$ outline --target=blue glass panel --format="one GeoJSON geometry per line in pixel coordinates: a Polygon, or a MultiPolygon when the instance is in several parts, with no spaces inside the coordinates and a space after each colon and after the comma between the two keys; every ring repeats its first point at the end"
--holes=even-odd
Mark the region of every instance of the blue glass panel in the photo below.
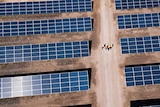
{"type": "Polygon", "coordinates": [[[138,86],[139,85],[143,85],[143,82],[141,81],[137,82],[134,84],[138,86]]]}
{"type": "Polygon", "coordinates": [[[42,77],[42,79],[50,79],[50,74],[43,74],[42,77]]]}
{"type": "Polygon", "coordinates": [[[83,72],[79,72],[80,77],[81,76],[87,75],[89,74],[85,71],[81,71],[83,72]]]}
{"type": "Polygon", "coordinates": [[[148,85],[152,84],[152,81],[145,81],[145,85],[148,85]]]}
{"type": "Polygon", "coordinates": [[[73,87],[72,86],[71,91],[79,91],[79,87],[73,87]]]}
{"type": "Polygon", "coordinates": [[[17,62],[25,62],[33,60],[48,60],[60,58],[68,58],[88,56],[89,54],[88,48],[89,48],[88,44],[86,44],[88,42],[86,41],[81,42],[85,44],[87,45],[80,44],[76,44],[77,46],[73,46],[73,43],[72,42],[62,43],[61,42],[57,44],[58,43],[42,44],[34,44],[14,46],[6,46],[6,49],[4,45],[3,48],[1,45],[0,50],[1,48],[0,55],[0,61],[1,63],[17,62]],[[77,50],[72,49],[72,47],[75,47],[76,49],[77,50]],[[66,45],[67,47],[64,47],[64,43],[66,45]],[[6,62],[5,62],[5,58],[7,58],[6,62]],[[78,47],[82,46],[81,47],[81,48],[78,47]],[[74,54],[74,55],[71,54],[75,53],[74,54]],[[56,46],[57,48],[54,47],[56,46]],[[86,49],[81,49],[84,48],[86,49]]]}
{"type": "Polygon", "coordinates": [[[1,80],[4,82],[2,83],[11,82],[11,78],[2,78],[1,80]]]}
{"type": "Polygon", "coordinates": [[[127,82],[132,81],[134,81],[134,78],[130,77],[132,78],[126,78],[126,80],[127,82]]]}
{"type": "Polygon", "coordinates": [[[86,19],[88,20],[84,23],[83,24],[83,18],[73,18],[69,19],[74,21],[75,22],[69,21],[67,23],[62,21],[63,20],[70,20],[68,19],[55,19],[54,21],[56,21],[56,25],[54,24],[53,24],[53,20],[44,20],[35,21],[13,22],[9,23],[9,22],[4,23],[4,24],[8,23],[7,27],[6,25],[4,25],[0,26],[1,27],[5,30],[0,31],[2,32],[1,35],[4,36],[18,36],[25,35],[42,34],[58,33],[69,32],[77,32],[77,28],[79,32],[83,31],[83,32],[85,31],[84,28],[85,26],[86,31],[91,31],[92,30],[91,27],[91,19],[89,18],[86,19]],[[78,19],[82,19],[82,20],[78,20],[78,19]],[[48,28],[47,26],[49,26],[49,30],[48,28]],[[18,30],[20,31],[18,34],[18,30]],[[10,27],[11,25],[11,29],[10,27]]]}
{"type": "Polygon", "coordinates": [[[154,84],[160,84],[160,80],[154,80],[154,84]]]}
{"type": "Polygon", "coordinates": [[[158,1],[144,1],[140,0],[142,1],[132,0],[127,1],[125,0],[115,0],[115,5],[117,10],[123,9],[127,9],[142,8],[149,8],[158,7],[158,1]],[[152,4],[153,2],[153,6],[152,4]]]}
{"type": "Polygon", "coordinates": [[[42,80],[42,84],[49,84],[50,82],[50,80],[42,80]]]}
{"type": "Polygon", "coordinates": [[[85,77],[80,77],[80,80],[87,80],[87,76],[85,77]]]}
{"type": "MultiPolygon", "coordinates": [[[[85,71],[77,71],[71,72],[61,73],[45,74],[36,75],[26,76],[22,76],[22,78],[16,78],[20,80],[21,79],[23,80],[21,85],[23,85],[23,87],[21,86],[24,91],[23,94],[23,96],[34,95],[47,94],[59,92],[67,92],[83,90],[88,90],[89,84],[87,79],[87,81],[83,81],[85,80],[80,78],[82,77],[77,77],[78,75],[76,74],[80,74],[82,76],[86,76],[86,75],[88,71],[87,70],[85,71]],[[73,78],[74,82],[69,82],[69,77],[71,77],[71,75],[67,75],[69,74],[72,74],[72,78],[73,77],[77,78],[76,81],[73,78]],[[50,74],[52,78],[56,77],[55,79],[51,79],[50,76],[50,74]],[[57,74],[61,76],[62,77],[56,76],[57,74]],[[59,81],[60,79],[61,81],[61,82],[59,81]],[[52,74],[56,74],[54,75],[52,74]]],[[[16,86],[16,81],[11,81],[11,80],[10,76],[9,78],[4,78],[0,79],[1,81],[2,79],[4,80],[1,86],[3,87],[3,92],[11,92],[11,82],[15,82],[14,83],[16,86]],[[10,82],[6,82],[9,80],[10,80],[10,82]],[[5,87],[5,91],[4,89],[5,87]]],[[[14,95],[16,97],[20,95],[14,95]]],[[[12,97],[10,96],[6,96],[6,98],[8,97],[12,97]]],[[[13,79],[15,78],[14,76],[13,79]]],[[[12,91],[14,91],[13,89],[12,91]]]]}
{"type": "Polygon", "coordinates": [[[2,96],[2,98],[7,98],[11,97],[11,93],[3,93],[2,96]]]}
{"type": "Polygon", "coordinates": [[[50,84],[42,84],[42,89],[46,89],[50,88],[50,84]]]}
{"type": "Polygon", "coordinates": [[[63,78],[62,77],[61,82],[69,82],[69,78],[63,78]]]}
{"type": "Polygon", "coordinates": [[[78,78],[77,77],[74,77],[70,78],[70,81],[78,81],[78,78]]]}
{"type": "MultiPolygon", "coordinates": [[[[130,73],[125,72],[126,79],[127,83],[126,84],[127,86],[142,85],[158,84],[160,84],[159,79],[160,81],[160,72],[159,72],[160,70],[159,65],[149,65],[145,66],[137,66],[131,67],[134,69],[129,69],[133,71],[133,75],[127,75],[132,73],[130,73]],[[131,82],[134,81],[135,81],[135,84],[131,82]]],[[[125,69],[131,68],[129,67],[125,67],[125,69]]]]}
{"type": "Polygon", "coordinates": [[[121,44],[122,54],[124,54],[128,53],[128,51],[133,54],[134,53],[150,52],[155,52],[160,51],[159,47],[158,36],[148,37],[150,36],[146,36],[144,37],[139,37],[135,38],[135,41],[136,43],[130,41],[130,39],[131,39],[133,38],[128,38],[129,42],[128,40],[129,43],[125,42],[122,42],[123,39],[127,39],[126,40],[128,39],[126,38],[121,39],[121,44]]]}
{"type": "Polygon", "coordinates": [[[62,88],[62,92],[69,92],[69,88],[62,88]]]}
{"type": "Polygon", "coordinates": [[[3,89],[3,93],[10,92],[11,92],[11,88],[3,88],[2,91],[3,89]]]}
{"type": "Polygon", "coordinates": [[[58,92],[59,94],[60,90],[59,87],[58,89],[52,89],[52,93],[57,93],[58,92]]]}
{"type": "Polygon", "coordinates": [[[45,94],[50,94],[51,92],[51,90],[49,89],[45,90],[42,90],[42,93],[45,94]]]}
{"type": "Polygon", "coordinates": [[[32,78],[32,80],[40,80],[41,78],[41,76],[39,75],[33,75],[32,78]]]}
{"type": "Polygon", "coordinates": [[[82,81],[84,82],[80,82],[80,85],[88,85],[88,81],[82,81]]]}
{"type": "Polygon", "coordinates": [[[52,84],[52,88],[59,88],[60,86],[60,84],[52,84]]]}
{"type": "Polygon", "coordinates": [[[69,87],[69,83],[61,83],[61,87],[69,87]]]}
{"type": "Polygon", "coordinates": [[[11,82],[5,82],[7,83],[3,82],[2,82],[1,86],[2,88],[11,87],[11,82]]]}
{"type": "Polygon", "coordinates": [[[88,86],[82,86],[81,85],[80,90],[88,90],[88,86]]]}
{"type": "Polygon", "coordinates": [[[129,82],[128,81],[127,86],[134,86],[134,82],[129,82]]]}
{"type": "Polygon", "coordinates": [[[72,82],[71,85],[72,87],[77,86],[78,86],[78,82],[72,82]]]}
{"type": "Polygon", "coordinates": [[[68,77],[69,76],[68,73],[62,73],[61,75],[62,79],[64,77],[68,77]]]}
{"type": "Polygon", "coordinates": [[[129,15],[122,15],[125,17],[119,17],[121,16],[116,17],[118,18],[118,25],[119,29],[122,29],[127,28],[125,29],[130,28],[138,28],[151,27],[155,27],[159,26],[158,22],[157,22],[159,18],[158,16],[154,16],[151,14],[158,14],[156,13],[150,13],[146,14],[135,14],[131,15],[131,19],[129,21],[130,16],[129,18],[129,15]],[[131,21],[133,26],[129,26],[127,25],[131,23],[131,21]],[[122,19],[125,19],[125,22],[122,23],[122,19]],[[150,20],[152,19],[157,19],[155,20],[150,20]],[[144,21],[145,20],[147,21],[144,21]]]}
{"type": "Polygon", "coordinates": [[[51,78],[59,78],[59,74],[58,73],[56,74],[51,74],[51,78]]]}
{"type": "Polygon", "coordinates": [[[70,72],[70,77],[78,76],[78,72],[70,72]]]}

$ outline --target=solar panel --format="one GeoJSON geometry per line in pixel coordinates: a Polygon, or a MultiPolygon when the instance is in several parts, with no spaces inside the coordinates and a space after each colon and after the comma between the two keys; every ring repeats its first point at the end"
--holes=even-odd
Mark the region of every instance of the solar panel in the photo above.
{"type": "Polygon", "coordinates": [[[125,71],[126,83],[127,86],[136,86],[147,85],[156,84],[160,84],[160,65],[146,65],[142,66],[137,66],[129,67],[125,67],[125,71]]]}
{"type": "Polygon", "coordinates": [[[22,36],[27,35],[44,34],[55,34],[59,33],[76,32],[80,32],[91,31],[92,29],[92,22],[90,17],[84,17],[82,18],[71,18],[61,19],[43,20],[36,20],[13,22],[0,22],[0,36],[22,36]]]}
{"type": "Polygon", "coordinates": [[[126,9],[130,9],[143,8],[147,8],[160,7],[160,0],[115,0],[115,5],[117,10],[126,9]]]}
{"type": "Polygon", "coordinates": [[[160,36],[146,36],[142,37],[128,38],[122,38],[120,39],[121,43],[121,46],[122,54],[132,54],[137,53],[152,52],[160,52],[160,36]]]}
{"type": "Polygon", "coordinates": [[[19,76],[13,77],[6,77],[0,78],[0,98],[7,98],[25,96],[40,95],[49,94],[60,93],[69,92],[73,92],[87,90],[89,89],[89,77],[88,70],[84,70],[82,71],[78,71],[59,73],[42,74],[36,75],[19,76]]]}
{"type": "Polygon", "coordinates": [[[56,59],[71,58],[84,57],[89,56],[89,41],[76,41],[72,42],[62,42],[56,43],[38,44],[32,44],[20,45],[12,46],[14,45],[8,46],[0,46],[0,63],[2,64],[6,63],[19,62],[25,62],[41,60],[52,60],[56,59]]]}
{"type": "Polygon", "coordinates": [[[145,14],[132,14],[124,15],[120,15],[117,17],[118,23],[118,28],[121,29],[125,29],[136,28],[140,28],[155,27],[159,27],[160,25],[160,13],[147,13],[145,14]]]}
{"type": "Polygon", "coordinates": [[[32,2],[14,2],[0,3],[0,16],[16,15],[31,14],[48,14],[55,13],[72,12],[81,12],[92,11],[92,1],[90,0],[61,0],[57,1],[51,0],[50,1],[46,1],[32,2]]]}

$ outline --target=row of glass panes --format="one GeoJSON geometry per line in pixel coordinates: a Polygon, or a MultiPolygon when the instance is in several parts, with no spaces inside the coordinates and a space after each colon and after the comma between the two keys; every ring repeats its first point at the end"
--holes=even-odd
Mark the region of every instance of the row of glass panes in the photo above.
{"type": "Polygon", "coordinates": [[[66,9],[65,7],[61,7],[60,9],[57,7],[53,8],[55,9],[41,10],[37,9],[33,10],[27,9],[20,9],[23,11],[18,11],[17,9],[13,10],[10,9],[5,11],[4,10],[0,11],[0,14],[1,16],[6,15],[6,16],[10,15],[14,15],[29,14],[46,14],[55,13],[70,12],[80,12],[89,11],[90,9],[90,7],[86,7],[85,9],[78,9],[80,8],[84,8],[84,6],[78,6],[80,7],[74,6],[74,10],[73,8],[68,8],[66,9]],[[16,12],[13,12],[14,11],[16,12]]]}
{"type": "Polygon", "coordinates": [[[160,84],[160,65],[149,65],[145,66],[137,66],[129,67],[125,67],[125,71],[126,83],[127,86],[132,86],[145,85],[156,84],[160,84]]]}
{"type": "Polygon", "coordinates": [[[155,27],[160,26],[160,13],[149,13],[145,14],[139,14],[125,15],[121,15],[117,16],[118,24],[118,28],[121,29],[136,28],[140,28],[151,27],[155,27]]]}
{"type": "Polygon", "coordinates": [[[131,54],[135,53],[150,52],[159,52],[160,50],[160,36],[146,36],[142,37],[128,38],[122,38],[120,39],[121,45],[122,54],[131,54]]]}
{"type": "Polygon", "coordinates": [[[0,63],[4,63],[19,62],[25,62],[37,60],[50,60],[62,58],[69,58],[82,57],[89,56],[89,41],[80,41],[76,42],[65,42],[57,43],[39,44],[30,44],[26,45],[12,46],[1,46],[0,49],[0,63]]]}
{"type": "MultiPolygon", "coordinates": [[[[68,80],[67,82],[58,82],[60,83],[56,82],[53,82],[53,84],[50,80],[46,80],[50,82],[46,83],[43,83],[44,79],[41,84],[41,81],[40,80],[34,81],[28,81],[21,83],[23,87],[19,86],[19,84],[16,85],[15,83],[14,87],[15,88],[11,87],[11,83],[3,83],[1,84],[1,88],[3,88],[2,92],[4,92],[8,93],[7,89],[8,90],[11,90],[16,91],[16,88],[20,88],[24,89],[20,91],[26,91],[30,89],[31,88],[30,86],[32,85],[34,90],[40,90],[41,88],[39,87],[43,87],[42,88],[43,89],[49,89],[51,85],[53,88],[53,89],[57,89],[61,87],[65,88],[65,87],[69,87],[70,86],[75,87],[79,84],[83,86],[84,85],[88,84],[88,81],[84,80],[79,80],[82,82],[78,83],[77,81],[71,81],[74,79],[79,77],[75,77],[70,79],[71,82],[69,84],[68,80]],[[42,83],[44,85],[41,85],[42,83]],[[61,83],[61,86],[60,85],[61,83]]],[[[84,78],[88,78],[87,76],[84,78]]],[[[68,77],[67,79],[69,80],[68,77]]],[[[18,91],[20,92],[19,89],[18,91]]],[[[54,81],[53,79],[52,81],[54,81]]]]}
{"type": "Polygon", "coordinates": [[[77,18],[63,19],[45,20],[39,20],[29,21],[11,22],[1,22],[0,25],[0,36],[21,36],[26,35],[43,34],[53,34],[57,33],[74,32],[80,32],[91,31],[92,29],[92,22],[90,17],[84,17],[82,18],[77,18]]]}
{"type": "Polygon", "coordinates": [[[117,10],[128,9],[143,8],[149,8],[160,7],[160,0],[115,0],[115,6],[117,10]]]}
{"type": "Polygon", "coordinates": [[[55,93],[68,92],[73,92],[77,91],[88,90],[89,88],[89,77],[88,70],[85,70],[81,71],[76,71],[70,72],[56,73],[44,74],[32,75],[24,76],[6,77],[0,78],[0,98],[7,98],[14,97],[25,96],[38,95],[55,93]],[[66,81],[66,83],[61,82],[63,81],[66,81]],[[36,83],[38,82],[39,84],[36,83]]]}
{"type": "Polygon", "coordinates": [[[29,14],[45,14],[52,13],[69,12],[81,12],[92,11],[92,1],[90,0],[63,0],[59,1],[48,1],[32,2],[22,2],[4,3],[0,3],[0,15],[12,15],[29,14]]]}
{"type": "MultiPolygon", "coordinates": [[[[159,36],[155,36],[151,37],[147,36],[148,37],[127,38],[121,38],[121,44],[122,54],[133,53],[147,52],[160,51],[160,49],[159,36]]],[[[132,28],[136,28],[155,27],[160,26],[160,13],[150,13],[148,14],[140,14],[124,15],[120,15],[117,17],[119,30],[120,29],[132,28]]],[[[130,72],[127,71],[129,67],[127,67],[125,67],[126,85],[129,86],[147,85],[154,84],[160,84],[160,72],[159,68],[154,70],[148,69],[142,69],[146,67],[140,66],[138,71],[135,65],[134,67],[130,67],[131,68],[130,72]]],[[[125,9],[138,8],[155,7],[159,7],[159,1],[145,1],[143,0],[135,2],[137,1],[135,0],[115,0],[116,4],[116,9],[125,9]]],[[[151,67],[149,68],[153,68],[155,67],[151,67]]]]}

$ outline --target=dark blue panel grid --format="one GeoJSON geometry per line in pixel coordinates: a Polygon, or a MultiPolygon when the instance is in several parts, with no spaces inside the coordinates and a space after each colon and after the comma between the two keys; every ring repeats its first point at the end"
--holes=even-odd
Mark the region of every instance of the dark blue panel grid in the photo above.
{"type": "Polygon", "coordinates": [[[55,34],[59,33],[76,32],[81,32],[92,31],[92,22],[90,17],[84,17],[82,18],[73,18],[63,19],[45,20],[38,20],[30,21],[12,22],[0,22],[0,36],[22,36],[27,35],[44,34],[55,34]]]}
{"type": "Polygon", "coordinates": [[[10,3],[12,2],[4,3],[0,3],[0,16],[16,15],[27,14],[45,14],[54,13],[71,12],[81,12],[92,11],[92,1],[90,0],[63,0],[57,1],[51,0],[53,1],[47,1],[31,2],[16,2],[10,3]]]}
{"type": "Polygon", "coordinates": [[[12,77],[8,77],[0,78],[0,84],[3,84],[1,85],[0,86],[0,98],[7,98],[24,96],[41,95],[46,94],[50,94],[68,92],[73,92],[87,90],[89,89],[89,77],[88,70],[84,70],[82,71],[78,71],[59,73],[44,74],[34,75],[22,76],[12,77]]]}
{"type": "Polygon", "coordinates": [[[144,37],[128,38],[122,38],[120,39],[121,45],[122,54],[133,54],[137,53],[152,52],[160,52],[160,36],[144,36],[144,37]]]}
{"type": "Polygon", "coordinates": [[[73,58],[84,57],[89,56],[89,41],[77,41],[75,42],[63,42],[57,43],[39,44],[30,44],[26,45],[12,46],[0,46],[0,63],[2,64],[16,62],[26,62],[40,60],[50,60],[66,58],[73,58]]]}
{"type": "Polygon", "coordinates": [[[160,7],[160,0],[115,0],[115,6],[117,10],[128,9],[145,8],[147,8],[160,7]]]}
{"type": "Polygon", "coordinates": [[[121,29],[127,29],[136,28],[140,28],[155,27],[159,27],[160,25],[160,13],[147,13],[145,14],[132,14],[124,15],[120,15],[117,17],[118,23],[118,28],[121,29]]]}
{"type": "Polygon", "coordinates": [[[156,84],[160,84],[160,65],[146,65],[142,66],[137,66],[129,67],[125,67],[125,71],[126,83],[127,86],[134,86],[147,85],[156,84]]]}

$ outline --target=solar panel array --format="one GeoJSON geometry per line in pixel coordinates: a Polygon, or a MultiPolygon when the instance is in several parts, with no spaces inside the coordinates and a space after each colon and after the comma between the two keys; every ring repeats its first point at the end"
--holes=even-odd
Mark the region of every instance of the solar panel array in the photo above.
{"type": "MultiPolygon", "coordinates": [[[[39,95],[58,93],[69,92],[73,92],[87,90],[89,89],[89,75],[88,70],[80,70],[82,71],[77,71],[57,73],[43,74],[23,76],[5,77],[0,78],[0,98],[6,98],[26,96],[39,95]]],[[[85,57],[90,55],[89,49],[90,47],[89,41],[82,41],[64,42],[54,43],[34,44],[16,45],[4,46],[0,46],[0,64],[12,63],[19,62],[25,62],[45,60],[51,60],[69,58],[74,58],[85,57]]],[[[92,31],[92,19],[89,17],[80,17],[78,18],[52,19],[34,20],[16,21],[0,22],[0,37],[15,36],[21,36],[41,34],[52,34],[74,32],[83,32],[92,31]]],[[[47,14],[69,12],[83,12],[92,11],[92,0],[61,0],[59,1],[51,0],[49,1],[27,2],[14,2],[0,3],[0,16],[18,15],[31,14],[47,14]]]]}
{"type": "Polygon", "coordinates": [[[74,18],[62,19],[44,20],[36,20],[13,22],[0,22],[0,36],[22,36],[26,35],[43,34],[54,34],[58,33],[75,32],[80,32],[91,31],[92,29],[92,23],[91,18],[87,17],[82,17],[84,18],[74,18]]]}
{"type": "Polygon", "coordinates": [[[145,85],[156,84],[160,84],[160,65],[143,65],[145,66],[141,66],[125,67],[126,84],[128,86],[138,86],[145,85]]]}
{"type": "Polygon", "coordinates": [[[152,27],[156,27],[160,26],[160,13],[148,13],[146,14],[132,14],[124,15],[120,15],[117,17],[118,19],[117,18],[118,22],[118,28],[120,29],[124,29],[137,28],[141,28],[152,27]]]}
{"type": "Polygon", "coordinates": [[[143,8],[147,8],[160,7],[160,0],[115,0],[115,5],[117,10],[124,9],[128,9],[143,8]]]}
{"type": "Polygon", "coordinates": [[[61,42],[57,43],[39,44],[30,44],[14,46],[0,46],[0,63],[5,64],[3,63],[20,62],[26,62],[38,60],[50,60],[64,58],[73,58],[89,56],[89,41],[78,41],[74,42],[61,42]]]}
{"type": "Polygon", "coordinates": [[[0,3],[0,16],[16,15],[27,14],[45,14],[54,13],[71,12],[81,12],[92,11],[92,1],[90,0],[61,0],[57,1],[51,0],[53,1],[47,1],[31,2],[16,2],[10,3],[12,2],[4,3],[0,3]]]}
{"type": "Polygon", "coordinates": [[[121,43],[121,46],[122,54],[132,54],[136,53],[151,52],[160,52],[160,36],[143,36],[145,37],[141,37],[127,38],[122,38],[120,39],[121,43]]]}
{"type": "Polygon", "coordinates": [[[160,105],[151,105],[149,106],[141,106],[144,107],[160,107],[160,105]]]}
{"type": "Polygon", "coordinates": [[[82,71],[77,71],[60,73],[42,74],[36,75],[20,76],[14,77],[10,77],[0,78],[0,98],[6,98],[24,96],[41,95],[46,94],[50,94],[67,92],[71,92],[87,90],[89,89],[89,77],[88,70],[84,70],[82,71]]]}

